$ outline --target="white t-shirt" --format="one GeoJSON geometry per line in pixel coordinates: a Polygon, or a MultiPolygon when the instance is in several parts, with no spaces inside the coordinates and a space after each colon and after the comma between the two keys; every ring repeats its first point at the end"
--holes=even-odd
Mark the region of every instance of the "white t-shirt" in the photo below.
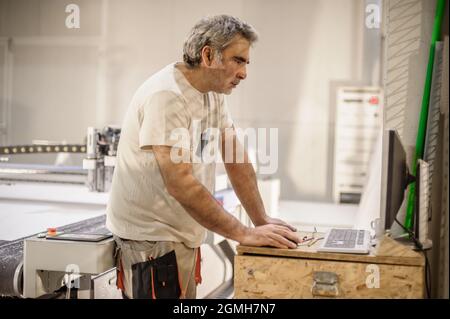
{"type": "MultiPolygon", "coordinates": [[[[215,163],[204,156],[202,161],[201,154],[209,156],[219,149],[217,133],[233,125],[223,95],[211,92],[204,94],[192,87],[181,71],[175,67],[176,63],[172,63],[146,80],[136,92],[128,108],[122,127],[117,156],[115,170],[107,210],[106,226],[113,233],[121,238],[135,240],[182,242],[192,248],[199,247],[203,241],[206,233],[205,228],[198,224],[167,190],[152,150],[143,150],[143,148],[155,145],[165,145],[180,148],[187,151],[193,167],[193,175],[213,194],[215,184],[215,163]],[[199,140],[201,131],[205,133],[201,138],[212,137],[209,142],[203,143],[199,140]],[[188,139],[181,137],[180,132],[189,132],[188,139]]],[[[220,157],[220,151],[215,153],[220,157]]]]}

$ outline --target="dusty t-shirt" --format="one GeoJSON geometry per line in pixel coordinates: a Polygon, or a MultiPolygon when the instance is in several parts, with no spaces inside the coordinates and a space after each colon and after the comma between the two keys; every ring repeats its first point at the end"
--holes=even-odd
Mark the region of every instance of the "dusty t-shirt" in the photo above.
{"type": "MultiPolygon", "coordinates": [[[[119,237],[133,240],[166,241],[182,242],[192,248],[200,246],[205,236],[206,229],[198,224],[167,190],[153,152],[150,147],[154,145],[167,145],[186,153],[193,167],[193,175],[213,194],[215,179],[215,166],[214,155],[219,156],[218,134],[224,129],[233,126],[223,95],[210,92],[204,94],[192,87],[181,71],[177,69],[176,63],[172,63],[145,81],[135,94],[128,108],[122,127],[117,156],[115,170],[107,210],[106,224],[109,230],[119,237]]],[[[178,160],[187,159],[185,157],[174,157],[178,160]]]]}

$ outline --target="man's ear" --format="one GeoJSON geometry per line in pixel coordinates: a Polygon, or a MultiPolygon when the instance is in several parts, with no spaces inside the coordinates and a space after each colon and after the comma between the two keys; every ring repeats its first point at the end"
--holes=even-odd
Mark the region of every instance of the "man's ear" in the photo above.
{"type": "Polygon", "coordinates": [[[211,65],[213,59],[213,55],[212,48],[209,46],[204,46],[201,52],[202,59],[203,63],[207,66],[211,66],[211,65]]]}

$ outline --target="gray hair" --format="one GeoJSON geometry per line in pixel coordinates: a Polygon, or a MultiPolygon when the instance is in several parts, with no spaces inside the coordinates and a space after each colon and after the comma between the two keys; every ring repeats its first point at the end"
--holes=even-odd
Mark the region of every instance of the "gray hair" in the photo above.
{"type": "Polygon", "coordinates": [[[185,41],[183,48],[183,61],[190,67],[195,67],[199,65],[201,61],[201,52],[204,46],[208,45],[217,51],[218,55],[229,45],[232,39],[238,34],[242,36],[252,44],[257,41],[258,37],[256,30],[250,25],[235,17],[227,15],[216,15],[218,16],[206,17],[200,20],[193,28],[185,41]]]}

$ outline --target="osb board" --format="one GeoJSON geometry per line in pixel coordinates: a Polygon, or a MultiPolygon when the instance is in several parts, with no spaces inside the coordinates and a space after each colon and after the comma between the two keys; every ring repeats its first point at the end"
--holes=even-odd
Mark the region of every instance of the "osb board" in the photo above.
{"type": "Polygon", "coordinates": [[[312,294],[313,276],[314,271],[324,271],[336,273],[338,277],[338,295],[334,298],[424,298],[424,268],[419,266],[405,266],[349,262],[327,261],[278,257],[248,256],[237,255],[235,259],[234,298],[277,298],[281,299],[288,298],[296,299],[305,298],[324,298],[321,296],[312,294]],[[375,272],[379,273],[379,277],[374,277],[375,272]],[[380,278],[377,282],[375,278],[380,278]]]}
{"type": "MultiPolygon", "coordinates": [[[[317,248],[320,244],[320,240],[310,247],[306,245],[297,247],[296,249],[283,249],[267,247],[261,247],[245,246],[241,245],[237,246],[237,251],[238,255],[251,254],[256,255],[279,256],[314,259],[344,261],[381,264],[405,265],[424,266],[425,264],[425,259],[423,255],[410,249],[405,247],[401,244],[391,240],[383,240],[380,242],[384,245],[378,248],[379,252],[381,247],[383,250],[383,256],[375,255],[376,251],[374,247],[369,254],[353,254],[339,253],[317,252],[317,248]],[[389,249],[386,245],[389,244],[389,249]],[[389,250],[391,254],[388,253],[389,250]]],[[[316,234],[316,238],[322,237],[324,234],[316,234]]],[[[305,233],[301,233],[301,238],[302,238],[305,233]]]]}
{"type": "Polygon", "coordinates": [[[387,256],[408,257],[417,257],[418,255],[422,257],[418,252],[414,251],[410,248],[387,236],[385,236],[380,239],[378,244],[373,251],[376,256],[387,256]]]}

